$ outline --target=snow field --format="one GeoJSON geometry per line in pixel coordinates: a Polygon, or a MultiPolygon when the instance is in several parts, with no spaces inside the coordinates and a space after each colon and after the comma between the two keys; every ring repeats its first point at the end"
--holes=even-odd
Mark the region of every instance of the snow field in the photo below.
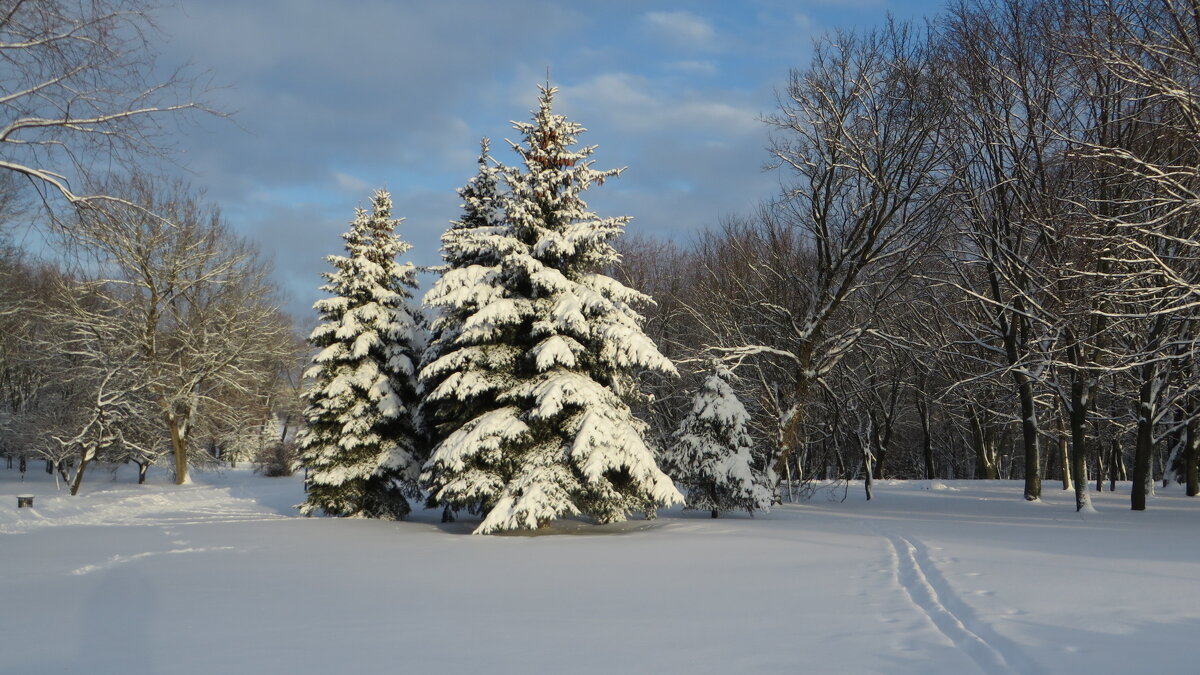
{"type": "Polygon", "coordinates": [[[783,506],[753,520],[737,513],[714,521],[704,513],[664,511],[659,519],[596,527],[573,521],[557,522],[548,536],[469,536],[477,521],[439,524],[440,511],[416,511],[408,522],[296,517],[291,506],[303,500],[298,479],[266,479],[242,470],[196,475],[194,485],[133,485],[124,473],[110,483],[98,472],[78,499],[56,492],[49,475],[0,471],[0,674],[34,673],[631,672],[793,672],[800,669],[834,673],[1051,673],[1188,670],[1190,640],[1200,625],[1200,553],[1195,502],[1168,488],[1142,514],[1128,511],[1128,492],[1094,494],[1098,514],[1075,515],[1070,493],[1047,489],[1043,503],[1024,503],[1019,483],[998,481],[881,482],[870,504],[853,487],[844,503],[823,492],[806,504],[783,506]],[[15,494],[36,494],[35,509],[15,509],[15,494]]]}

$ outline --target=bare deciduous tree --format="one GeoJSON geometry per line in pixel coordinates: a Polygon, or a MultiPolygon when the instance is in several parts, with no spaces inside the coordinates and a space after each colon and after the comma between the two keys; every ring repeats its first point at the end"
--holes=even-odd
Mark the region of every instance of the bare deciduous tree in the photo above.
{"type": "Polygon", "coordinates": [[[201,202],[181,183],[158,184],[142,176],[110,182],[103,192],[120,195],[130,205],[110,204],[102,209],[84,209],[71,235],[95,258],[90,265],[100,272],[91,284],[111,309],[112,333],[120,335],[123,342],[137,346],[146,373],[147,389],[157,404],[174,452],[176,482],[186,482],[189,448],[203,407],[220,406],[217,392],[244,392],[292,352],[291,326],[274,307],[273,287],[267,279],[268,267],[250,244],[229,232],[216,209],[201,202]]]}
{"type": "Polygon", "coordinates": [[[145,0],[10,0],[0,3],[0,54],[4,64],[0,72],[0,169],[24,176],[44,201],[61,198],[74,205],[114,198],[77,189],[98,168],[104,172],[167,149],[163,126],[170,115],[203,109],[195,81],[180,70],[161,78],[154,46],[157,30],[152,18],[152,5],[145,0]]]}
{"type": "Polygon", "coordinates": [[[790,455],[800,447],[804,408],[814,386],[819,384],[872,326],[872,303],[886,302],[935,240],[940,198],[946,188],[945,114],[939,76],[931,69],[927,36],[905,25],[892,25],[865,35],[839,33],[817,44],[810,68],[794,73],[777,112],[766,121],[775,128],[773,152],[790,182],[781,200],[761,211],[756,233],[768,255],[750,261],[755,278],[742,287],[753,318],[723,323],[723,328],[739,325],[738,344],[713,345],[731,363],[763,358],[781,362],[787,389],[780,453],[776,460],[782,474],[790,455]],[[761,342],[745,332],[747,327],[770,340],[761,342]],[[786,289],[788,302],[780,302],[780,289],[786,289]]]}

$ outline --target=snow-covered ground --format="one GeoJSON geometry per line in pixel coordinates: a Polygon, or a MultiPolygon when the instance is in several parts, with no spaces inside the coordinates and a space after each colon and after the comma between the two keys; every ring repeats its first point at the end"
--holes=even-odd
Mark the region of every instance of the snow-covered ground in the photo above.
{"type": "Polygon", "coordinates": [[[300,518],[290,506],[302,500],[298,479],[265,479],[243,470],[197,475],[195,484],[177,488],[159,477],[143,487],[97,470],[76,499],[56,490],[49,475],[0,469],[0,674],[330,673],[355,672],[528,673],[1008,673],[1190,672],[1200,618],[1200,501],[1162,490],[1146,513],[1129,512],[1127,489],[1095,495],[1098,513],[1076,515],[1070,494],[1047,487],[1043,503],[1023,503],[1020,484],[1001,482],[884,482],[870,504],[854,489],[843,503],[821,494],[807,504],[783,507],[755,519],[667,511],[656,520],[601,527],[561,523],[551,536],[470,537],[471,522],[440,526],[437,512],[418,512],[410,523],[300,518]],[[36,494],[35,508],[17,510],[15,495],[36,494]]]}

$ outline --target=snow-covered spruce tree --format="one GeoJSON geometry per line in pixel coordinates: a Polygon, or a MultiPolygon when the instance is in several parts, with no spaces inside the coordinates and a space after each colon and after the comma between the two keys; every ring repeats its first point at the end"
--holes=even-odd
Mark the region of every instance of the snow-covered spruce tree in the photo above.
{"type": "Polygon", "coordinates": [[[323,321],[310,335],[309,343],[320,350],[306,374],[313,381],[306,393],[305,427],[299,439],[301,465],[308,470],[308,498],[299,508],[307,516],[319,511],[336,516],[402,518],[410,511],[406,496],[417,496],[416,481],[420,466],[415,367],[423,342],[419,312],[408,303],[416,286],[414,265],[395,260],[411,247],[394,233],[399,220],[391,218],[391,199],[386,190],[374,193],[371,212],[359,209],[349,231],[343,235],[348,255],[327,257],[336,271],[323,274],[327,282],[321,289],[333,295],[314,304],[323,321]]]}
{"type": "MultiPolygon", "coordinates": [[[[501,169],[489,155],[489,141],[485,138],[481,142],[478,172],[458,193],[462,200],[463,215],[441,236],[443,264],[437,271],[441,274],[424,298],[424,303],[431,311],[431,337],[422,359],[420,382],[423,393],[422,414],[430,446],[435,447],[468,422],[497,407],[496,396],[503,389],[504,375],[517,355],[503,340],[474,333],[464,337],[464,328],[472,316],[493,300],[504,295],[498,283],[500,252],[505,248],[501,240],[507,236],[499,176],[501,169]]],[[[441,500],[448,508],[465,507],[476,513],[487,500],[488,490],[478,491],[462,483],[441,500]]],[[[459,478],[469,482],[475,475],[470,471],[463,471],[459,478]]],[[[439,502],[438,491],[433,490],[430,502],[439,502]]],[[[448,510],[443,519],[451,519],[448,510]]]]}
{"type": "Polygon", "coordinates": [[[503,212],[503,197],[499,188],[499,169],[488,153],[488,139],[483,139],[478,172],[458,193],[462,199],[463,214],[441,237],[443,265],[437,270],[440,275],[424,298],[424,303],[431,311],[431,337],[423,356],[419,381],[425,394],[423,406],[426,428],[434,445],[482,411],[497,392],[496,386],[466,389],[458,386],[465,378],[485,385],[489,380],[485,374],[471,374],[503,367],[504,363],[490,365],[488,341],[462,337],[468,320],[502,292],[497,283],[501,245],[498,240],[507,235],[503,212]]]}
{"type": "Polygon", "coordinates": [[[721,511],[743,509],[753,514],[755,510],[768,511],[771,501],[771,491],[766,481],[752,469],[753,441],[748,428],[750,416],[729,383],[733,373],[719,364],[694,397],[691,411],[683,419],[675,436],[675,443],[664,457],[664,463],[687,492],[686,509],[709,510],[715,519],[721,511]]]}
{"type": "Polygon", "coordinates": [[[610,242],[621,234],[628,218],[599,218],[588,210],[581,193],[620,171],[593,171],[589,159],[594,147],[572,148],[582,127],[551,111],[555,88],[545,86],[531,123],[515,123],[523,142],[510,144],[523,160],[524,169],[504,169],[500,174],[506,187],[503,226],[484,226],[470,235],[482,262],[467,268],[426,300],[449,314],[462,310],[461,328],[453,347],[426,366],[422,380],[440,382],[428,395],[433,401],[461,400],[463,417],[435,448],[423,474],[436,499],[452,505],[477,506],[486,514],[476,533],[538,528],[563,515],[584,514],[602,523],[622,520],[632,511],[650,512],[658,505],[683,501],[670,479],[659,468],[644,438],[645,424],[633,416],[628,403],[640,395],[632,375],[640,369],[674,373],[674,367],[644,334],[636,307],[650,299],[599,272],[618,258],[610,242]]]}

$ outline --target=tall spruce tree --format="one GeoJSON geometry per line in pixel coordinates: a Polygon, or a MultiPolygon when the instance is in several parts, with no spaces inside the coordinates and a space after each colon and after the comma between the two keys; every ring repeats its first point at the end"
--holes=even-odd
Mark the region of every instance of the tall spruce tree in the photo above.
{"type": "Polygon", "coordinates": [[[400,220],[391,218],[391,197],[381,189],[372,197],[371,212],[360,209],[345,235],[347,255],[327,257],[335,271],[323,275],[328,283],[321,288],[332,295],[314,304],[323,321],[308,339],[319,351],[306,375],[313,381],[306,393],[306,426],[299,439],[301,465],[308,470],[309,487],[307,501],[299,507],[306,516],[319,511],[336,516],[402,518],[410,511],[406,496],[416,496],[416,478],[420,467],[415,368],[423,343],[419,311],[410,305],[417,271],[411,263],[400,264],[395,258],[412,248],[394,233],[400,220]]]}
{"type": "MultiPolygon", "coordinates": [[[[489,140],[482,140],[477,174],[458,193],[462,200],[463,215],[441,236],[443,265],[437,270],[440,275],[424,298],[424,304],[432,311],[431,338],[423,356],[419,381],[424,395],[422,407],[429,443],[436,448],[448,435],[482,414],[495,408],[503,372],[516,354],[502,342],[474,332],[464,336],[465,327],[472,316],[504,291],[497,283],[502,238],[507,235],[499,177],[501,169],[489,155],[489,140]]],[[[448,508],[465,507],[476,513],[486,500],[486,490],[478,491],[466,485],[475,477],[488,484],[488,480],[463,466],[460,470],[462,481],[442,500],[448,508]]],[[[439,501],[436,491],[430,495],[432,503],[439,501]]],[[[443,519],[451,519],[448,510],[443,519]]]]}
{"type": "Polygon", "coordinates": [[[497,239],[506,235],[503,211],[503,197],[499,188],[499,169],[488,153],[488,139],[483,139],[478,172],[458,193],[462,199],[463,214],[441,237],[443,265],[437,269],[440,275],[424,298],[424,303],[434,314],[431,324],[431,338],[423,356],[420,379],[424,392],[424,418],[433,443],[440,443],[448,434],[476,415],[471,413],[495,393],[495,388],[463,392],[456,385],[470,372],[487,368],[489,350],[480,348],[479,341],[463,337],[464,328],[471,317],[494,298],[497,290],[496,277],[500,255],[497,239]],[[454,380],[446,387],[440,386],[448,379],[454,380]],[[441,360],[448,355],[454,355],[453,359],[441,360]]]}
{"type": "Polygon", "coordinates": [[[721,511],[740,509],[750,512],[770,510],[771,492],[764,479],[753,470],[753,440],[748,428],[750,416],[729,383],[733,373],[718,365],[694,396],[692,408],[682,421],[675,437],[675,443],[664,456],[664,463],[688,493],[684,509],[709,510],[715,519],[721,511]]]}
{"type": "Polygon", "coordinates": [[[435,448],[423,474],[435,497],[447,504],[477,506],[486,514],[476,533],[536,528],[565,515],[583,514],[603,523],[623,520],[629,513],[683,500],[671,481],[657,466],[644,437],[645,424],[633,416],[628,403],[640,396],[633,374],[640,369],[674,373],[674,368],[642,331],[637,307],[651,300],[599,272],[618,258],[610,242],[622,233],[628,218],[600,218],[588,211],[581,193],[621,171],[591,169],[592,146],[573,149],[582,127],[551,111],[555,88],[544,86],[532,122],[514,123],[523,141],[511,144],[523,161],[523,169],[505,169],[499,174],[506,186],[503,226],[485,226],[470,234],[483,261],[448,279],[426,301],[448,313],[462,312],[454,349],[430,362],[422,379],[439,382],[428,394],[432,401],[461,401],[462,417],[445,426],[445,437],[435,448]]]}

